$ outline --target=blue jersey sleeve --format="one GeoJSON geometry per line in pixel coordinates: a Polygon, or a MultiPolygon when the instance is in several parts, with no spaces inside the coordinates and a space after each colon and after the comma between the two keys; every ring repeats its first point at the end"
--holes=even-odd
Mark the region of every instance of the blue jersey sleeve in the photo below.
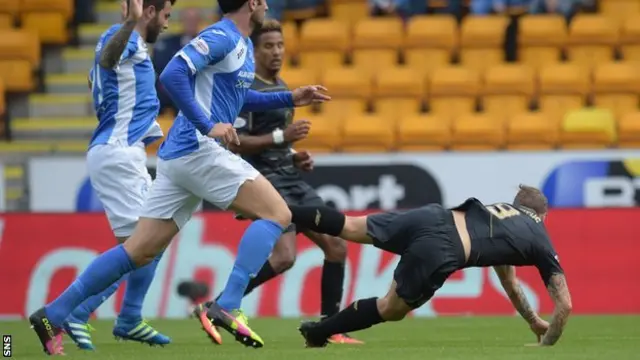
{"type": "Polygon", "coordinates": [[[188,65],[192,74],[195,74],[210,64],[214,64],[222,60],[232,49],[230,45],[231,41],[224,32],[216,29],[210,29],[203,32],[194,39],[175,55],[184,59],[188,65]]]}
{"type": "Polygon", "coordinates": [[[269,92],[262,92],[251,89],[249,89],[246,95],[242,109],[243,112],[258,112],[284,108],[289,108],[294,107],[293,97],[291,91],[269,92]]]}

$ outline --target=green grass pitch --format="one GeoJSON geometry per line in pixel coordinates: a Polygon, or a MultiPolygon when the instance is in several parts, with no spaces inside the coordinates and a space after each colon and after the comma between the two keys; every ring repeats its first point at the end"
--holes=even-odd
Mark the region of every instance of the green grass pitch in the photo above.
{"type": "MultiPolygon", "coordinates": [[[[525,360],[529,359],[580,360],[613,360],[640,359],[640,316],[617,316],[577,317],[570,318],[565,334],[556,346],[549,348],[527,347],[523,345],[536,341],[524,321],[516,317],[453,317],[429,319],[409,319],[396,323],[381,324],[371,329],[357,333],[358,338],[367,341],[365,345],[332,345],[323,349],[305,349],[297,330],[298,320],[285,319],[255,319],[251,321],[252,328],[262,336],[266,343],[263,349],[247,349],[237,343],[227,334],[223,334],[225,343],[221,346],[211,344],[194,320],[160,320],[151,322],[155,327],[172,337],[174,343],[164,348],[154,348],[134,343],[118,343],[111,336],[112,321],[93,321],[97,331],[93,333],[97,351],[93,353],[81,352],[65,337],[67,359],[124,360],[160,360],[241,359],[280,360],[346,359],[379,360],[435,359],[468,360],[525,360]]],[[[17,359],[39,359],[46,358],[27,322],[0,322],[0,334],[12,334],[13,357],[17,359]]]]}

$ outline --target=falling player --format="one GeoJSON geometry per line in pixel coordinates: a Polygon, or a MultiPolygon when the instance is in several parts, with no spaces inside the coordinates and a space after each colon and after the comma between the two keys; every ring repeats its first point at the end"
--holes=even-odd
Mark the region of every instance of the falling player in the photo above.
{"type": "MultiPolygon", "coordinates": [[[[276,241],[290,222],[291,214],[285,202],[271,184],[243,159],[225,149],[221,144],[238,143],[238,137],[232,125],[240,111],[263,111],[282,107],[303,106],[331,99],[319,91],[327,89],[317,85],[302,87],[291,92],[262,93],[249,89],[254,77],[253,45],[248,37],[254,28],[262,23],[267,7],[265,0],[219,0],[218,4],[225,15],[224,19],[204,30],[175,56],[160,76],[160,80],[180,111],[158,153],[157,175],[148,193],[138,222],[132,235],[121,245],[113,248],[98,256],[74,282],[56,299],[30,316],[30,321],[45,351],[49,353],[58,338],[63,320],[86,298],[98,294],[126,274],[151,262],[167,247],[173,238],[188,221],[203,199],[223,209],[229,209],[260,219],[251,223],[240,241],[236,260],[221,298],[209,308],[207,315],[212,322],[230,332],[245,346],[263,347],[264,341],[249,328],[240,307],[242,298],[249,281],[266,261],[276,241]]],[[[220,335],[214,334],[220,342],[220,335]]]]}
{"type": "MultiPolygon", "coordinates": [[[[274,185],[288,204],[303,205],[324,205],[323,201],[311,187],[301,178],[300,171],[311,171],[313,164],[308,152],[302,151],[292,154],[292,144],[307,136],[310,126],[309,121],[299,121],[292,123],[293,108],[284,108],[264,112],[242,113],[234,125],[240,137],[240,145],[230,144],[230,150],[240,154],[274,185]]],[[[266,20],[264,24],[253,32],[251,38],[255,48],[256,78],[252,86],[255,90],[268,92],[289,90],[287,86],[279,76],[283,61],[285,45],[280,23],[275,20],[266,20]]],[[[346,256],[346,243],[340,238],[304,231],[305,235],[319,246],[324,251],[325,259],[322,270],[321,287],[321,317],[328,317],[338,312],[342,298],[346,256]]],[[[276,244],[268,260],[250,281],[245,294],[264,283],[291,268],[294,264],[296,252],[296,229],[293,225],[287,228],[276,244]]],[[[333,343],[357,344],[362,343],[344,334],[335,334],[328,340],[333,343]]],[[[204,309],[203,305],[196,307],[195,315],[205,321],[205,329],[208,319],[200,314],[204,309]]],[[[206,302],[205,307],[211,304],[206,302]]]]}
{"type": "MultiPolygon", "coordinates": [[[[90,74],[90,85],[98,120],[98,125],[91,140],[87,157],[88,171],[92,185],[104,208],[115,237],[122,243],[131,235],[136,224],[146,191],[151,184],[151,178],[147,171],[145,145],[157,140],[163,135],[156,120],[159,107],[155,87],[155,74],[145,43],[154,43],[161,32],[167,28],[170,14],[175,0],[132,0],[131,9],[127,17],[126,4],[123,0],[124,23],[111,26],[101,37],[96,48],[96,59],[90,74]]],[[[102,292],[89,298],[73,310],[61,325],[80,349],[94,350],[88,323],[91,314],[118,289],[120,283],[126,278],[127,284],[121,311],[112,332],[116,337],[156,345],[170,344],[170,338],[156,331],[142,319],[141,310],[144,299],[153,279],[160,255],[149,264],[122,278],[102,292]]],[[[51,348],[51,352],[55,353],[57,349],[51,348]]]]}
{"type": "Polygon", "coordinates": [[[571,311],[572,303],[564,274],[543,223],[547,210],[547,199],[538,189],[521,185],[512,205],[504,203],[485,205],[473,197],[451,210],[434,204],[403,212],[393,211],[358,217],[348,217],[329,207],[291,206],[292,222],[319,232],[331,234],[362,244],[369,244],[401,256],[394,273],[394,281],[385,297],[358,300],[336,315],[318,322],[303,323],[300,329],[308,347],[321,347],[326,345],[329,337],[334,334],[362,330],[382,322],[402,320],[408,313],[427,302],[453,272],[468,267],[482,267],[493,266],[510,300],[538,338],[538,344],[542,346],[554,345],[562,334],[571,311]],[[533,265],[537,268],[555,305],[555,310],[550,323],[542,320],[529,304],[515,276],[515,266],[533,265]]]}

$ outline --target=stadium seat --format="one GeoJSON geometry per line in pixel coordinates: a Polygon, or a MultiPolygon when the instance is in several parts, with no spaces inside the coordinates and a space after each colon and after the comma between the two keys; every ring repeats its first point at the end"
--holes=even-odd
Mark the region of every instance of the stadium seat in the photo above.
{"type": "Polygon", "coordinates": [[[22,27],[27,30],[32,30],[37,33],[41,42],[46,45],[61,45],[66,44],[69,40],[69,34],[66,21],[62,13],[54,12],[31,12],[22,14],[22,27]]]}
{"type": "Polygon", "coordinates": [[[348,23],[353,24],[360,20],[368,18],[369,14],[369,5],[364,1],[349,1],[347,2],[330,2],[329,9],[330,16],[334,19],[344,21],[348,23]]]}
{"type": "Polygon", "coordinates": [[[504,62],[504,52],[503,45],[506,31],[509,21],[507,17],[501,16],[468,16],[462,21],[460,45],[461,44],[460,56],[461,62],[464,66],[469,67],[479,72],[483,71],[490,66],[504,62]]]}
{"type": "Polygon", "coordinates": [[[69,21],[74,13],[74,0],[21,0],[20,11],[21,13],[44,12],[53,12],[60,13],[66,21],[69,21]]]}
{"type": "Polygon", "coordinates": [[[26,60],[0,60],[0,78],[4,83],[7,92],[28,92],[35,89],[35,83],[33,75],[33,69],[31,63],[26,60]]]}
{"type": "Polygon", "coordinates": [[[285,43],[285,47],[286,51],[288,57],[294,56],[297,54],[298,50],[299,36],[297,27],[294,22],[284,22],[282,25],[282,32],[285,43]]]}
{"type": "Polygon", "coordinates": [[[565,149],[592,149],[597,148],[599,149],[611,147],[616,141],[616,127],[614,115],[612,111],[605,109],[597,109],[587,109],[575,110],[567,113],[562,122],[560,137],[560,146],[565,149]]]}
{"type": "Polygon", "coordinates": [[[635,149],[640,148],[640,112],[636,112],[634,113],[630,113],[620,119],[618,123],[618,146],[622,148],[633,148],[635,149]]]}
{"type": "Polygon", "coordinates": [[[0,14],[6,14],[10,15],[15,18],[18,14],[20,9],[21,1],[15,0],[0,0],[0,14]]]}
{"type": "Polygon", "coordinates": [[[435,151],[447,149],[451,142],[451,123],[443,119],[437,117],[424,114],[416,115],[402,117],[398,123],[397,130],[397,149],[403,151],[435,151]]]}
{"type": "Polygon", "coordinates": [[[409,97],[417,99],[422,99],[425,95],[425,83],[422,77],[416,75],[410,67],[393,67],[380,69],[375,78],[375,89],[374,96],[377,98],[400,98],[409,97]]]}
{"type": "Polygon", "coordinates": [[[323,79],[321,83],[328,88],[331,94],[332,98],[337,99],[345,98],[358,99],[370,99],[372,92],[372,83],[371,79],[365,76],[355,67],[342,67],[338,68],[331,68],[326,70],[323,75],[323,79]]]}
{"type": "Polygon", "coordinates": [[[412,98],[411,96],[406,98],[389,98],[377,99],[374,103],[373,107],[376,114],[389,118],[399,119],[406,116],[416,115],[422,111],[422,103],[421,99],[412,98]]]}
{"type": "Polygon", "coordinates": [[[404,56],[406,64],[411,68],[418,73],[430,74],[435,68],[447,66],[451,62],[452,56],[458,47],[459,37],[456,20],[453,16],[443,15],[430,15],[428,16],[415,16],[410,19],[407,28],[404,43],[404,56]]]}
{"type": "Polygon", "coordinates": [[[561,57],[561,52],[567,41],[567,29],[564,17],[557,15],[531,15],[522,17],[519,24],[518,47],[518,55],[519,61],[532,67],[536,70],[543,66],[559,62],[561,57]]]}
{"type": "Polygon", "coordinates": [[[640,74],[635,66],[628,63],[609,63],[596,67],[593,78],[594,81],[593,86],[594,102],[595,106],[612,110],[617,118],[622,118],[624,115],[638,111],[638,102],[640,94],[640,74]]]}
{"type": "Polygon", "coordinates": [[[311,121],[311,129],[308,137],[296,143],[295,147],[300,150],[306,150],[315,153],[323,153],[335,151],[341,143],[342,135],[340,129],[340,122],[336,119],[317,115],[307,117],[307,120],[311,121]]]}
{"type": "Polygon", "coordinates": [[[323,8],[320,6],[313,6],[297,9],[285,9],[283,17],[285,21],[302,21],[315,18],[322,13],[323,8]]]}
{"type": "Polygon", "coordinates": [[[0,30],[5,29],[10,29],[14,27],[14,19],[13,15],[4,13],[0,13],[0,30]]]}
{"type": "Polygon", "coordinates": [[[600,2],[600,10],[603,15],[617,22],[622,22],[629,18],[640,14],[640,1],[634,0],[606,0],[600,2]]]}
{"type": "Polygon", "coordinates": [[[475,112],[476,101],[480,88],[480,80],[478,74],[474,71],[463,67],[455,66],[438,69],[430,79],[429,92],[429,103],[430,113],[443,119],[449,121],[461,115],[475,112]]]}
{"type": "Polygon", "coordinates": [[[528,109],[535,91],[535,82],[534,71],[527,65],[505,64],[492,67],[488,69],[485,75],[484,87],[482,91],[483,95],[483,110],[497,119],[504,121],[519,113],[526,112],[528,109]]]}
{"type": "Polygon", "coordinates": [[[1,78],[0,81],[0,117],[1,119],[4,115],[6,111],[6,105],[5,94],[6,90],[5,87],[4,82],[1,78]]]}
{"type": "Polygon", "coordinates": [[[318,76],[313,72],[303,68],[296,68],[286,67],[281,70],[280,75],[281,79],[287,84],[290,89],[294,89],[303,86],[314,84],[318,82],[318,76]]]}
{"type": "Polygon", "coordinates": [[[598,15],[577,15],[571,22],[569,33],[569,44],[567,50],[567,54],[570,61],[587,67],[590,69],[599,63],[608,62],[613,59],[614,49],[619,39],[619,33],[616,24],[606,17],[598,15]]]}
{"type": "Polygon", "coordinates": [[[505,129],[500,121],[486,114],[468,114],[460,117],[453,122],[452,145],[452,150],[496,150],[502,147],[504,143],[505,133],[505,129]]]}
{"type": "Polygon", "coordinates": [[[313,108],[312,106],[305,106],[303,107],[296,107],[294,110],[294,121],[300,120],[304,120],[314,115],[313,108]]]}
{"type": "Polygon", "coordinates": [[[31,32],[22,30],[0,30],[0,61],[5,60],[27,60],[31,64],[32,68],[37,68],[40,64],[40,58],[41,54],[40,43],[37,35],[31,32]]]}
{"type": "Polygon", "coordinates": [[[352,63],[362,74],[368,77],[372,77],[378,72],[386,68],[398,66],[398,53],[396,50],[384,49],[359,49],[357,50],[353,50],[352,55],[352,63]]]}
{"type": "Polygon", "coordinates": [[[640,63],[640,15],[635,15],[630,17],[624,22],[621,30],[620,43],[620,47],[623,57],[627,61],[631,61],[640,63]]]}
{"type": "Polygon", "coordinates": [[[343,123],[343,131],[342,150],[346,152],[383,152],[390,151],[395,145],[395,124],[394,119],[386,118],[382,116],[372,115],[362,115],[348,118],[343,123]]]}
{"type": "Polygon", "coordinates": [[[546,150],[554,148],[557,143],[559,130],[556,123],[543,114],[538,112],[530,112],[516,115],[510,118],[507,125],[507,149],[514,150],[546,150]]]}
{"type": "Polygon", "coordinates": [[[572,64],[557,64],[543,67],[540,72],[539,82],[540,90],[539,106],[540,110],[558,125],[567,111],[582,108],[589,89],[589,78],[588,74],[583,67],[572,64]]]}
{"type": "Polygon", "coordinates": [[[398,63],[398,57],[399,51],[402,45],[403,35],[402,21],[398,18],[372,18],[359,21],[354,25],[354,31],[352,61],[355,66],[367,75],[371,76],[381,69],[392,66],[398,63]]]}
{"type": "Polygon", "coordinates": [[[347,24],[341,21],[326,19],[312,19],[305,22],[301,28],[300,39],[298,48],[299,54],[300,65],[312,71],[320,72],[328,66],[336,66],[341,65],[344,61],[345,54],[350,47],[350,38],[347,24]]]}
{"type": "Polygon", "coordinates": [[[337,99],[326,103],[323,103],[320,108],[320,113],[325,117],[334,118],[340,120],[353,116],[357,116],[365,113],[367,109],[367,101],[360,99],[337,99]]]}

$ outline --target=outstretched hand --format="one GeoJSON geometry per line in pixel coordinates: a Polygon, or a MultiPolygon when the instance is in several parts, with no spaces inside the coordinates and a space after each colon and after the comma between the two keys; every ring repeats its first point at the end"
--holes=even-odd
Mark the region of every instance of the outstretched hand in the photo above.
{"type": "Polygon", "coordinates": [[[296,89],[292,91],[293,101],[295,106],[306,106],[315,103],[322,103],[331,100],[331,97],[323,93],[328,91],[324,86],[318,85],[311,85],[309,86],[303,86],[296,89]]]}

